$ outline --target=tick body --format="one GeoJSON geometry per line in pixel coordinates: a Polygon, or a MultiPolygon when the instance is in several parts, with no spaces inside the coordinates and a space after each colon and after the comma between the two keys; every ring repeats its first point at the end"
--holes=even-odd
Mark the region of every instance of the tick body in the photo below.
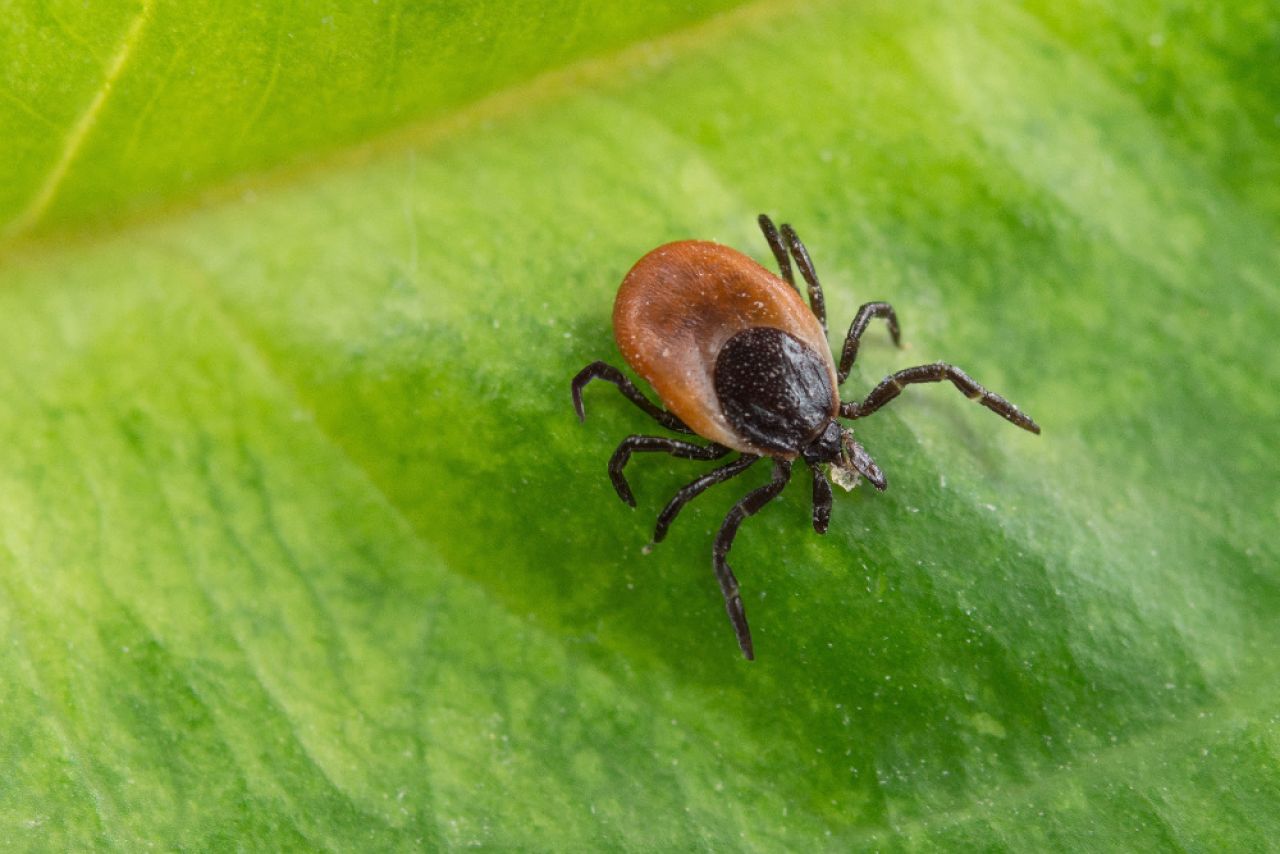
{"type": "Polygon", "coordinates": [[[820,322],[794,289],[752,260],[728,247],[703,241],[685,241],[662,246],[643,257],[623,280],[614,306],[613,327],[617,343],[628,364],[651,385],[668,409],[697,435],[739,452],[793,459],[817,431],[837,415],[836,372],[820,322]]]}
{"type": "Polygon", "coordinates": [[[762,508],[786,487],[797,459],[810,469],[813,479],[813,526],[818,533],[825,533],[833,499],[825,468],[836,482],[850,489],[863,477],[882,491],[886,486],[884,474],[840,420],[865,417],[895,398],[907,384],[948,380],[970,397],[1020,427],[1039,434],[1039,427],[1009,402],[986,390],[954,366],[938,362],[892,373],[859,402],[841,402],[839,391],[856,358],[860,337],[871,320],[883,317],[896,344],[900,336],[895,311],[885,302],[863,304],[851,324],[837,365],[827,343],[824,299],[812,262],[794,230],[784,224],[780,233],[765,214],[758,222],[779,266],[781,278],[732,248],[704,241],[682,241],[661,246],[639,260],[621,284],[613,310],[614,337],[626,361],[656,392],[664,407],[655,405],[617,369],[601,361],[587,366],[571,383],[578,418],[583,418],[582,388],[593,379],[607,380],[666,429],[707,439],[707,445],[660,436],[628,436],[610,459],[609,472],[620,498],[634,507],[636,503],[622,471],[633,452],[665,452],[684,459],[717,460],[737,452],[738,458],[710,471],[680,490],[659,516],[653,542],[660,542],[683,505],[711,486],[734,477],[767,456],[773,462],[771,482],[747,494],[728,514],[715,540],[711,560],[744,657],[754,658],[753,645],[737,581],[726,559],[741,521],[762,508]],[[807,285],[808,305],[793,280],[792,258],[807,285]]]}

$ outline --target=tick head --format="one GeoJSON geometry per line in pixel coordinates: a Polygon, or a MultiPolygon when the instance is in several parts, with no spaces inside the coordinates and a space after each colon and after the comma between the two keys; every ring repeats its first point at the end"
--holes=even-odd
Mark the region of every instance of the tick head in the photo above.
{"type": "Polygon", "coordinates": [[[812,465],[825,463],[830,465],[830,475],[833,482],[846,490],[852,490],[863,477],[880,491],[885,491],[887,484],[884,474],[862,445],[855,440],[851,430],[842,427],[833,419],[823,431],[802,453],[803,458],[812,465]]]}
{"type": "Polygon", "coordinates": [[[825,427],[808,446],[802,450],[801,455],[805,461],[812,465],[823,464],[839,465],[843,453],[842,442],[842,434],[846,431],[832,418],[827,423],[825,427]]]}

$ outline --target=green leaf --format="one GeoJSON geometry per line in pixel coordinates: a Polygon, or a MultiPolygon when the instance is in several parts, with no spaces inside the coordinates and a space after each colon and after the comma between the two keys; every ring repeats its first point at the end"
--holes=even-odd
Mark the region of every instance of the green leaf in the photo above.
{"type": "Polygon", "coordinates": [[[588,56],[606,56],[622,45],[700,19],[735,0],[711,0],[692,10],[673,0],[658,0],[633,9],[604,9],[576,0],[410,4],[380,0],[360,4],[326,3],[248,5],[207,2],[167,4],[151,0],[103,0],[91,12],[64,0],[21,0],[7,7],[0,37],[0,163],[6,164],[0,189],[0,236],[9,237],[51,224],[118,219],[122,212],[141,212],[244,172],[278,164],[315,165],[318,155],[417,120],[446,115],[459,106],[540,72],[588,56]]]}
{"type": "Polygon", "coordinates": [[[1161,2],[995,5],[762,2],[695,24],[677,3],[644,20],[567,4],[540,20],[534,7],[478,6],[403,25],[394,51],[383,36],[395,10],[300,11],[296,28],[232,9],[100,8],[79,22],[54,6],[20,6],[4,25],[6,175],[0,209],[11,239],[0,270],[0,757],[0,834],[13,847],[709,849],[1264,849],[1280,834],[1278,461],[1280,162],[1280,23],[1268,3],[1199,10],[1161,2]],[[916,387],[856,428],[891,487],[838,495],[828,535],[812,534],[807,477],[744,526],[732,554],[755,632],[757,661],[740,659],[710,569],[711,538],[730,504],[765,476],[757,470],[689,505],[660,547],[645,549],[657,510],[705,465],[643,455],[629,469],[640,509],[616,501],[603,466],[620,437],[657,428],[606,386],[588,389],[586,426],[572,416],[567,381],[591,359],[621,363],[607,325],[615,286],[638,256],[668,239],[708,237],[768,259],[753,217],[762,210],[797,225],[824,281],[835,340],[863,300],[894,303],[909,349],[893,350],[881,325],[868,331],[848,397],[897,367],[946,358],[1019,404],[1045,427],[1040,438],[1016,430],[946,387],[916,387]],[[470,26],[511,41],[507,52],[458,43],[470,26]],[[233,174],[301,159],[313,164],[226,183],[233,174]],[[596,59],[528,82],[529,73],[590,54],[596,59]],[[190,206],[188,190],[218,183],[214,201],[190,206]],[[281,32],[307,46],[285,57],[281,32]]]}

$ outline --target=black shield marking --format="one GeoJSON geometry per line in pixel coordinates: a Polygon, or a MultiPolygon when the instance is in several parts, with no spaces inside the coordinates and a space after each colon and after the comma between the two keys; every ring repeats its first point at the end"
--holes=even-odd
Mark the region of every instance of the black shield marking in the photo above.
{"type": "Polygon", "coordinates": [[[756,327],[738,333],[727,341],[717,356],[714,383],[719,402],[728,420],[744,438],[761,448],[786,453],[798,453],[830,419],[835,404],[834,394],[825,360],[794,336],[776,328],[756,327]]]}

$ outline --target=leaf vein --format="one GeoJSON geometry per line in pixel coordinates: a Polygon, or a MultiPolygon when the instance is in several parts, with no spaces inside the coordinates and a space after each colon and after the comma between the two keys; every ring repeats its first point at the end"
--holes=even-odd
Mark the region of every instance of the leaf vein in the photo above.
{"type": "Polygon", "coordinates": [[[0,231],[0,236],[12,238],[28,230],[42,218],[51,205],[61,187],[70,168],[85,145],[121,75],[135,51],[146,25],[151,20],[155,0],[143,0],[143,7],[127,28],[116,52],[107,64],[103,81],[85,109],[65,137],[60,154],[22,211],[0,231]]]}

